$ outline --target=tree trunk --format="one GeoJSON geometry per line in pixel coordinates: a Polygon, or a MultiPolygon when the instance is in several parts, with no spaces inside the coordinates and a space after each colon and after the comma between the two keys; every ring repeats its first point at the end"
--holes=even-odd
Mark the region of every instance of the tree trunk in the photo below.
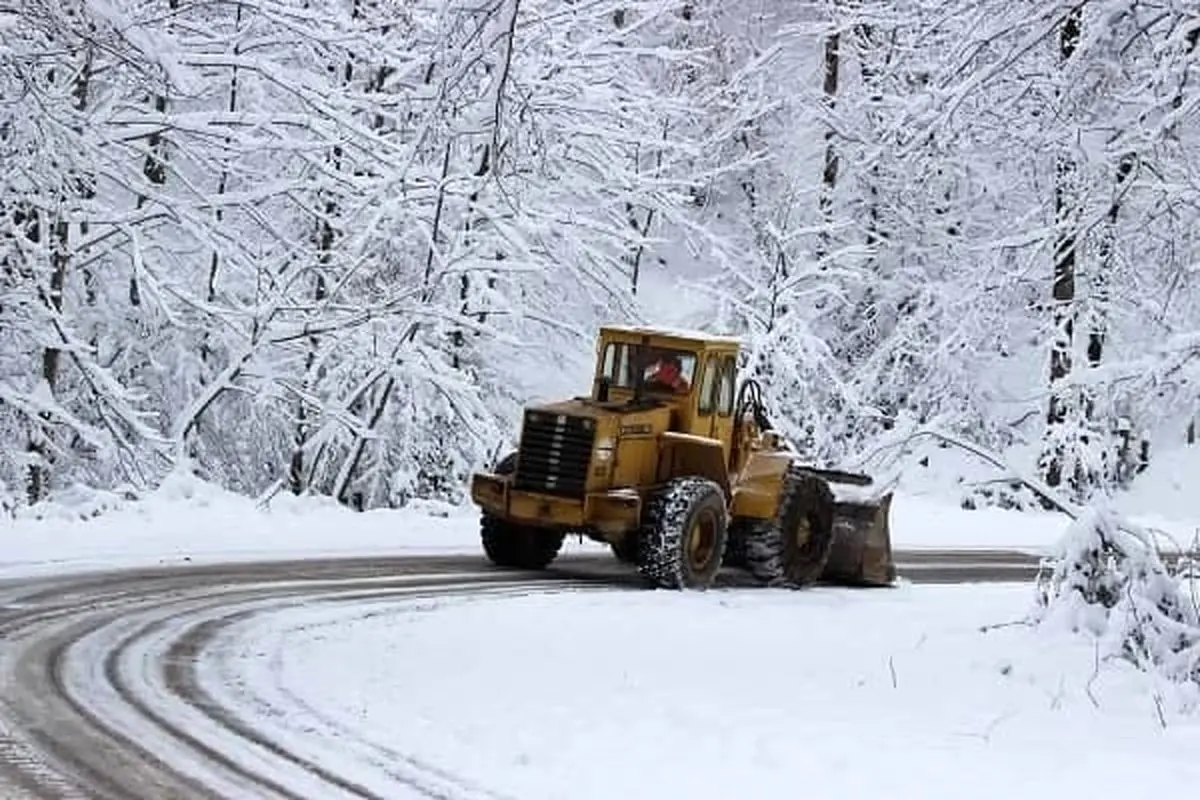
{"type": "MultiPolygon", "coordinates": [[[[481,146],[473,175],[475,179],[473,189],[469,195],[463,225],[465,247],[470,247],[471,233],[483,219],[476,219],[479,196],[486,182],[497,173],[502,144],[500,140],[503,97],[510,73],[517,19],[520,11],[520,0],[500,0],[501,7],[507,7],[508,14],[503,25],[503,33],[499,40],[500,51],[495,69],[497,70],[489,95],[490,139],[481,146]]],[[[465,331],[462,327],[455,327],[451,333],[452,365],[456,370],[462,367],[461,354],[466,342],[465,331]]],[[[466,317],[471,316],[470,303],[471,286],[469,275],[464,272],[460,278],[459,296],[461,316],[466,317]]],[[[486,322],[486,313],[481,312],[477,316],[478,321],[486,322]]],[[[495,277],[488,277],[488,287],[494,286],[495,277]]],[[[497,253],[497,261],[503,258],[503,253],[497,253]]]]}
{"type": "Polygon", "coordinates": [[[1109,287],[1112,277],[1116,230],[1123,196],[1127,186],[1127,182],[1137,162],[1135,153],[1127,153],[1121,156],[1116,170],[1114,194],[1105,218],[1098,247],[1098,266],[1094,274],[1091,296],[1095,305],[1089,320],[1089,336],[1087,352],[1088,367],[1097,367],[1101,363],[1107,332],[1107,308],[1109,301],[1109,287]]]}
{"type": "MultiPolygon", "coordinates": [[[[297,400],[295,425],[293,439],[293,450],[289,465],[288,480],[290,492],[297,495],[301,494],[309,484],[309,479],[305,475],[304,451],[309,439],[310,429],[307,410],[308,397],[312,389],[321,376],[313,373],[319,350],[319,337],[313,334],[309,339],[309,345],[305,360],[305,370],[302,383],[303,391],[297,400]]],[[[318,305],[327,298],[327,284],[324,274],[318,274],[314,291],[314,303],[318,305]]],[[[326,224],[328,238],[322,240],[327,248],[331,249],[333,244],[332,228],[326,224]]]]}
{"type": "MultiPolygon", "coordinates": [[[[855,33],[859,43],[861,77],[864,86],[869,92],[866,114],[871,121],[870,127],[873,138],[877,136],[882,127],[876,107],[882,103],[883,97],[879,84],[880,70],[876,62],[880,56],[881,46],[876,40],[876,31],[873,26],[866,24],[855,25],[855,33]]],[[[874,159],[868,171],[867,190],[868,198],[866,244],[872,260],[874,251],[884,238],[881,231],[879,189],[880,178],[878,161],[874,159]]]]}
{"type": "MultiPolygon", "coordinates": [[[[162,186],[166,184],[167,166],[166,139],[161,130],[154,130],[147,139],[147,152],[143,166],[143,174],[151,185],[162,186]]],[[[136,272],[132,272],[129,281],[128,293],[131,306],[138,307],[141,303],[141,292],[136,272]]],[[[154,109],[162,118],[161,124],[165,127],[165,114],[169,103],[165,91],[154,96],[152,103],[154,109]]],[[[168,9],[172,14],[178,10],[179,0],[168,0],[168,9]]],[[[138,209],[142,208],[147,200],[145,195],[139,194],[136,205],[138,209]]],[[[169,78],[164,75],[164,83],[169,86],[169,78]]]]}
{"type": "MultiPolygon", "coordinates": [[[[47,447],[45,427],[50,421],[47,414],[42,413],[37,424],[31,428],[27,444],[27,451],[33,460],[27,469],[26,489],[27,501],[32,505],[44,499],[48,478],[47,447]]],[[[62,278],[65,271],[66,261],[61,249],[64,244],[61,240],[65,223],[55,224],[55,233],[58,238],[57,244],[52,244],[51,265],[51,289],[48,295],[51,314],[61,307],[61,294],[62,278]],[[54,289],[56,282],[59,288],[57,294],[54,289]]],[[[57,372],[60,350],[48,346],[42,353],[41,376],[52,391],[57,372]]],[[[42,243],[42,228],[37,210],[31,210],[30,215],[32,222],[27,231],[31,242],[42,243]]]]}
{"type": "MultiPolygon", "coordinates": [[[[296,414],[293,432],[293,448],[289,463],[288,476],[289,490],[298,496],[306,489],[311,479],[305,476],[305,452],[310,434],[307,403],[322,375],[313,373],[320,351],[320,337],[314,334],[309,336],[301,392],[296,401],[296,414]]],[[[313,297],[313,308],[318,314],[320,306],[328,297],[328,278],[341,232],[333,224],[341,209],[336,197],[328,196],[321,207],[321,218],[317,227],[317,266],[313,297]]],[[[326,158],[334,172],[342,172],[344,153],[340,146],[334,146],[326,158]]],[[[342,67],[342,89],[347,90],[354,78],[355,65],[350,58],[342,67]]],[[[354,0],[351,17],[353,21],[359,19],[361,11],[359,1],[354,0]]],[[[369,94],[374,84],[373,79],[368,81],[367,90],[369,94]]],[[[381,85],[385,75],[381,72],[378,79],[381,85]]]]}
{"type": "MultiPolygon", "coordinates": [[[[236,63],[231,67],[227,111],[231,114],[237,111],[239,99],[239,69],[236,63]]],[[[219,253],[214,249],[210,261],[206,296],[207,302],[211,303],[215,300],[219,263],[219,253]]],[[[221,170],[215,195],[219,198],[227,192],[228,172],[221,170]]],[[[244,9],[243,4],[238,3],[235,10],[235,30],[240,32],[244,9]]],[[[218,229],[223,219],[222,209],[218,205],[214,213],[218,229]]],[[[201,351],[202,359],[207,360],[208,354],[207,337],[201,351]]],[[[234,45],[233,54],[236,58],[240,53],[240,42],[234,45]]],[[[227,147],[232,143],[232,136],[226,136],[225,143],[227,147]]]]}
{"type": "MultiPolygon", "coordinates": [[[[216,289],[220,259],[218,251],[215,247],[210,256],[205,295],[206,303],[213,304],[216,299],[216,289]]],[[[201,414],[196,414],[182,434],[183,440],[183,451],[190,458],[194,458],[197,451],[194,445],[196,439],[200,434],[201,414]]],[[[215,193],[214,206],[215,229],[219,229],[223,220],[223,213],[220,207],[220,199],[227,191],[228,171],[222,170],[219,176],[215,193]]],[[[238,101],[238,67],[235,63],[231,68],[227,111],[231,113],[236,112],[238,101]]],[[[213,355],[210,345],[210,332],[206,329],[201,338],[199,349],[199,357],[202,364],[208,364],[213,355]]],[[[243,15],[243,3],[238,3],[235,8],[235,30],[240,32],[243,15]]],[[[208,384],[207,371],[201,370],[198,381],[202,388],[208,384]]],[[[131,302],[137,299],[137,284],[131,284],[131,302]]],[[[224,144],[229,148],[233,137],[226,135],[224,144]]],[[[240,43],[235,43],[233,53],[236,57],[240,50],[240,43]]]]}
{"type": "MultiPolygon", "coordinates": [[[[1097,265],[1094,271],[1089,301],[1087,357],[1088,369],[1100,367],[1106,343],[1112,274],[1115,269],[1114,260],[1115,242],[1122,199],[1130,176],[1137,162],[1136,154],[1124,153],[1119,160],[1114,179],[1113,197],[1101,228],[1097,251],[1097,265]]],[[[1148,456],[1148,443],[1142,440],[1139,453],[1134,450],[1138,433],[1133,420],[1126,420],[1117,431],[1115,466],[1108,477],[1124,485],[1136,473],[1145,469],[1148,456]]],[[[1095,390],[1089,386],[1083,394],[1083,412],[1088,419],[1095,418],[1095,390]]]]}
{"type": "MultiPolygon", "coordinates": [[[[833,198],[838,178],[839,162],[833,126],[828,125],[824,134],[825,148],[821,191],[819,197],[819,208],[822,219],[826,226],[831,225],[833,216],[833,198]]],[[[826,38],[824,50],[824,72],[823,87],[826,109],[830,114],[835,107],[838,88],[840,53],[840,34],[835,31],[826,38]]],[[[820,233],[816,255],[818,261],[822,262],[829,249],[829,231],[827,227],[820,233]]]]}
{"type": "Polygon", "coordinates": [[[365,449],[368,435],[374,432],[384,415],[396,385],[396,378],[389,376],[374,402],[366,421],[366,435],[357,432],[350,454],[344,462],[335,480],[333,493],[338,502],[349,505],[355,498],[349,490],[358,471],[365,449]]]}
{"type": "MultiPolygon", "coordinates": [[[[1075,226],[1076,200],[1074,193],[1076,166],[1072,157],[1065,153],[1059,155],[1056,163],[1054,268],[1052,288],[1052,306],[1054,337],[1051,347],[1049,370],[1050,397],[1047,414],[1047,425],[1051,434],[1066,423],[1070,411],[1068,393],[1064,385],[1072,369],[1072,351],[1074,344],[1075,291],[1077,240],[1075,226]]],[[[1060,63],[1065,64],[1075,54],[1081,31],[1081,8],[1075,8],[1069,13],[1060,31],[1060,63]]],[[[1063,479],[1065,453],[1060,443],[1052,446],[1044,461],[1045,482],[1052,487],[1060,486],[1063,479]]]]}
{"type": "MultiPolygon", "coordinates": [[[[49,256],[50,266],[49,284],[43,300],[52,319],[61,317],[64,306],[64,291],[72,257],[71,212],[81,204],[77,202],[94,196],[94,185],[89,175],[76,175],[65,195],[58,198],[59,206],[57,219],[53,222],[49,256]]],[[[27,471],[27,498],[31,505],[44,499],[49,483],[49,429],[53,421],[49,412],[40,412],[38,423],[30,434],[27,449],[33,459],[27,471]]],[[[43,350],[41,360],[41,378],[50,397],[56,397],[60,372],[62,350],[55,345],[47,345],[43,350]]],[[[92,56],[88,53],[73,81],[72,90],[75,110],[81,114],[87,109],[92,75],[92,56]]],[[[92,298],[92,282],[90,276],[85,276],[85,297],[92,298]]],[[[80,222],[81,232],[86,231],[86,222],[80,222]]]]}

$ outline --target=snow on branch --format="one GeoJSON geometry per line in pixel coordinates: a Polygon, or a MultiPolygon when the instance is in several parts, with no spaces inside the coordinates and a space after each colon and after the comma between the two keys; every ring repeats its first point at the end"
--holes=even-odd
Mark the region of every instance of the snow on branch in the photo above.
{"type": "Polygon", "coordinates": [[[1041,626],[1086,633],[1096,638],[1104,656],[1124,659],[1138,667],[1174,681],[1200,684],[1200,615],[1194,561],[1179,543],[1169,542],[1176,551],[1175,563],[1169,566],[1160,547],[1161,534],[1138,525],[1111,509],[1094,504],[1082,506],[1067,499],[1039,479],[1012,467],[1003,457],[958,436],[927,428],[900,436],[905,442],[928,436],[968,452],[1001,470],[1004,478],[1018,480],[1070,519],[1067,529],[1040,567],[1031,621],[1041,626]]]}
{"type": "Polygon", "coordinates": [[[1197,602],[1195,577],[1187,567],[1191,562],[1181,555],[1174,570],[1167,566],[1152,534],[1107,509],[1087,508],[1073,522],[1039,575],[1037,605],[1033,618],[1042,626],[1058,627],[1095,636],[1104,656],[1121,658],[1173,681],[1200,684],[1200,607],[1197,602]]]}

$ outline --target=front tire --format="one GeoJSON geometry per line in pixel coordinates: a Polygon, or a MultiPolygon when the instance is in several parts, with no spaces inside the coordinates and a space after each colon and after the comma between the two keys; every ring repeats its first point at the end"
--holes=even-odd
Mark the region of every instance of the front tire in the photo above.
{"type": "MultiPolygon", "coordinates": [[[[484,512],[481,517],[481,539],[484,552],[492,563],[500,567],[530,570],[542,570],[556,558],[565,538],[563,533],[521,525],[484,512]]],[[[500,475],[510,475],[515,472],[517,453],[510,453],[495,466],[494,473],[500,475]]]]}
{"type": "Polygon", "coordinates": [[[650,499],[638,539],[638,570],[653,586],[671,589],[702,589],[711,585],[720,569],[726,547],[728,518],[725,495],[719,484],[705,478],[687,477],[674,480],[650,499]]]}
{"type": "Polygon", "coordinates": [[[756,525],[747,538],[747,566],[755,578],[769,585],[802,588],[816,583],[820,578],[830,557],[834,538],[833,523],[833,494],[824,480],[801,469],[793,467],[785,474],[778,511],[773,520],[756,525]]]}
{"type": "Polygon", "coordinates": [[[562,533],[524,526],[486,514],[481,519],[481,540],[486,555],[496,566],[529,570],[540,570],[545,568],[556,558],[565,538],[562,533]]]}
{"type": "Polygon", "coordinates": [[[627,564],[633,564],[637,563],[638,553],[638,538],[636,533],[627,535],[620,539],[610,543],[610,548],[614,556],[619,562],[627,564]]]}

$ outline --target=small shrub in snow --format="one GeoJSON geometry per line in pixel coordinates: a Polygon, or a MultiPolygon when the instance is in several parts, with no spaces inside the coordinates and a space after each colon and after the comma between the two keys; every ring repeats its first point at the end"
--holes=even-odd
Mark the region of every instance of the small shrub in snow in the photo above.
{"type": "Polygon", "coordinates": [[[960,507],[965,510],[993,507],[1007,510],[1026,511],[1044,510],[1047,504],[1034,492],[1017,479],[980,485],[972,485],[964,489],[960,499],[960,507]]]}
{"type": "Polygon", "coordinates": [[[0,505],[13,519],[52,520],[69,521],[93,519],[108,513],[125,508],[140,498],[137,491],[130,487],[122,487],[112,491],[93,488],[76,483],[50,493],[44,500],[32,505],[6,505],[0,499],[0,505]]]}
{"type": "Polygon", "coordinates": [[[1122,658],[1174,681],[1200,684],[1200,616],[1189,563],[1182,558],[1174,571],[1164,563],[1150,534],[1107,510],[1086,509],[1071,525],[1040,577],[1035,621],[1041,624],[1060,624],[1074,631],[1085,631],[1095,636],[1102,656],[1122,658]]]}

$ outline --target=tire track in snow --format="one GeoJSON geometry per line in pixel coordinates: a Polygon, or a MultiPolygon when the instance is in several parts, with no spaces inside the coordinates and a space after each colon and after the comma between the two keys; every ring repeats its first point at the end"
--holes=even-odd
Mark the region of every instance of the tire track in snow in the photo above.
{"type": "MultiPolygon", "coordinates": [[[[54,666],[60,652],[82,626],[75,620],[113,607],[120,595],[101,591],[88,598],[89,592],[71,591],[68,584],[50,581],[38,583],[52,587],[19,596],[15,602],[9,599],[6,607],[17,610],[0,623],[0,637],[6,643],[0,663],[0,682],[14,690],[4,694],[0,712],[10,728],[0,757],[0,785],[7,795],[25,791],[31,797],[70,800],[77,798],[116,798],[122,796],[104,776],[107,772],[94,770],[95,758],[108,759],[108,770],[119,771],[127,766],[119,741],[97,729],[94,718],[62,689],[61,675],[54,666]],[[73,720],[72,726],[62,726],[62,720],[73,720]]],[[[150,769],[140,774],[148,789],[160,786],[150,769]]]]}
{"type": "MultiPolygon", "coordinates": [[[[390,785],[387,791],[366,789],[362,780],[354,786],[369,798],[394,798],[396,787],[405,787],[430,800],[512,800],[507,796],[474,783],[461,776],[404,752],[364,740],[353,730],[337,720],[321,714],[306,703],[278,685],[273,686],[287,701],[286,707],[281,707],[245,688],[234,688],[238,675],[222,670],[222,683],[231,694],[239,696],[236,704],[215,699],[204,687],[197,671],[198,658],[180,659],[182,681],[187,684],[187,695],[200,701],[217,722],[249,739],[263,736],[254,721],[245,718],[245,712],[253,707],[260,718],[285,716],[294,719],[298,711],[318,723],[317,729],[304,728],[317,737],[336,737],[339,756],[351,756],[362,766],[370,767],[390,785]]],[[[331,603],[354,603],[358,612],[347,609],[342,621],[351,621],[367,614],[380,613],[399,616],[419,612],[412,605],[425,601],[451,598],[475,600],[588,587],[588,583],[558,583],[551,585],[523,583],[502,584],[495,588],[460,587],[436,592],[393,594],[365,594],[349,600],[339,597],[326,598],[331,603]],[[379,612],[368,611],[379,606],[378,599],[394,599],[403,601],[379,612]]],[[[218,666],[221,649],[241,639],[229,629],[250,620],[245,615],[232,615],[194,628],[172,645],[172,650],[198,654],[210,650],[218,666]]],[[[300,765],[312,763],[275,743],[278,753],[300,765]]],[[[287,629],[296,632],[310,627],[304,625],[287,629]]]]}
{"type": "Polygon", "coordinates": [[[197,737],[142,695],[141,676],[121,666],[123,657],[147,636],[171,630],[171,620],[207,603],[213,613],[242,601],[302,597],[333,588],[385,586],[387,581],[403,584],[422,578],[432,591],[469,580],[474,592],[499,581],[546,585],[555,578],[502,573],[482,567],[478,559],[455,558],[278,564],[236,567],[149,571],[34,582],[12,597],[0,592],[0,633],[5,645],[0,655],[0,683],[13,687],[0,700],[0,719],[10,732],[0,739],[0,796],[7,798],[86,798],[130,800],[134,798],[298,797],[375,796],[368,793],[279,791],[284,787],[213,748],[198,748],[197,737]],[[143,625],[131,633],[131,623],[143,625]]]}
{"type": "MultiPolygon", "coordinates": [[[[242,798],[395,798],[334,773],[311,757],[274,741],[235,709],[218,702],[203,686],[196,667],[221,632],[249,614],[321,598],[351,601],[424,592],[428,596],[482,593],[506,583],[519,591],[545,591],[577,586],[641,586],[639,579],[607,558],[564,557],[548,572],[533,574],[495,571],[474,556],[412,557],[336,559],[143,569],[0,583],[0,757],[0,795],[7,800],[100,800],[242,798]]],[[[432,765],[358,738],[343,725],[336,726],[343,744],[356,750],[364,764],[423,797],[451,800],[496,796],[432,765]]],[[[1022,554],[940,554],[926,551],[899,562],[913,566],[912,581],[1024,580],[1037,560],[1022,554]]]]}
{"type": "MultiPolygon", "coordinates": [[[[428,577],[413,575],[382,583],[368,590],[294,587],[287,591],[255,591],[240,599],[224,598],[199,604],[177,604],[168,617],[151,614],[136,628],[108,647],[102,659],[105,685],[158,736],[165,734],[173,752],[167,754],[161,744],[155,748],[157,761],[190,780],[192,786],[178,797],[260,797],[284,800],[345,797],[360,800],[383,800],[395,795],[378,793],[276,743],[203,692],[193,676],[203,654],[198,647],[224,616],[234,620],[295,604],[348,595],[359,601],[381,597],[440,596],[459,591],[475,595],[486,592],[486,586],[493,584],[529,589],[543,584],[544,579],[514,581],[512,574],[475,574],[465,586],[461,576],[428,577]],[[138,664],[155,664],[157,675],[136,674],[138,664]],[[200,639],[187,640],[192,632],[200,632],[200,639]]],[[[421,782],[408,775],[398,782],[430,797],[421,782]]],[[[161,786],[146,797],[169,797],[161,786]]],[[[465,799],[464,791],[456,791],[444,797],[465,799]]],[[[93,786],[102,785],[104,776],[90,779],[93,786]]]]}

